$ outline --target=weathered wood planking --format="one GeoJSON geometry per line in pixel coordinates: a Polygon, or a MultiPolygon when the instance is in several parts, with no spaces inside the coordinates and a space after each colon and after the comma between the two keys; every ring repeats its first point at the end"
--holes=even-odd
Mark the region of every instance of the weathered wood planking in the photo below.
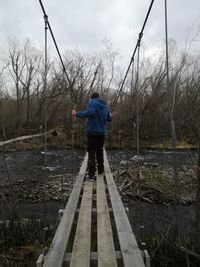
{"type": "Polygon", "coordinates": [[[73,246],[72,254],[70,263],[70,267],[89,267],[90,265],[90,256],[91,234],[91,226],[92,204],[92,198],[93,182],[91,181],[86,181],[85,183],[82,201],[81,204],[79,215],[76,231],[75,238],[73,246]]]}
{"type": "MultiPolygon", "coordinates": [[[[98,257],[98,253],[96,252],[91,252],[90,257],[91,262],[97,263],[96,264],[97,266],[98,257]]],[[[66,264],[70,264],[68,263],[70,262],[72,253],[66,253],[65,256],[65,260],[64,260],[66,264]]],[[[121,251],[115,251],[116,259],[120,259],[118,260],[122,259],[121,251]]]]}
{"type": "Polygon", "coordinates": [[[44,259],[44,255],[42,253],[38,258],[36,264],[37,267],[42,267],[43,259],[44,259]]]}
{"type": "Polygon", "coordinates": [[[59,225],[56,232],[43,266],[46,267],[61,267],[63,263],[65,255],[66,249],[70,234],[76,211],[79,198],[87,166],[87,161],[88,155],[86,154],[82,165],[75,183],[69,199],[67,204],[65,208],[65,211],[62,217],[59,225]]]}
{"type": "Polygon", "coordinates": [[[114,246],[113,237],[108,207],[106,198],[105,187],[103,176],[104,175],[98,175],[97,180],[97,237],[98,243],[97,241],[98,251],[98,267],[117,267],[116,255],[114,246]]]}
{"type": "Polygon", "coordinates": [[[113,210],[114,217],[116,225],[122,256],[123,257],[124,267],[143,267],[145,266],[142,258],[134,235],[130,224],[126,213],[122,202],[116,187],[109,165],[107,157],[105,150],[104,151],[104,164],[105,174],[107,182],[109,193],[113,210]]]}
{"type": "Polygon", "coordinates": [[[150,261],[150,257],[147,250],[144,250],[144,255],[145,263],[145,267],[150,267],[151,263],[150,261]]]}

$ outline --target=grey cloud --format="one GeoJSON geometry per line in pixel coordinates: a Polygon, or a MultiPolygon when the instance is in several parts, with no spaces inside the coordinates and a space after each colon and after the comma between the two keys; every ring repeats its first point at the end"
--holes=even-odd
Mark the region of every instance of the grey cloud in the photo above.
{"type": "MultiPolygon", "coordinates": [[[[90,53],[101,50],[102,46],[102,40],[105,38],[109,39],[113,44],[114,49],[119,51],[123,57],[125,62],[128,62],[137,39],[151,0],[94,0],[75,0],[71,1],[61,0],[43,0],[50,22],[59,46],[66,50],[76,48],[82,49],[90,53]]],[[[37,43],[43,44],[44,32],[44,26],[43,15],[38,1],[32,0],[25,1],[21,0],[16,1],[12,0],[0,0],[1,9],[0,12],[1,19],[0,28],[1,33],[0,40],[1,46],[9,35],[14,34],[18,38],[29,38],[37,43]]],[[[199,19],[200,5],[198,0],[177,0],[175,1],[168,1],[169,21],[169,37],[176,39],[178,46],[182,47],[184,46],[186,31],[196,21],[196,25],[193,29],[194,32],[200,24],[199,19]]],[[[155,49],[161,42],[164,38],[164,1],[155,1],[150,17],[145,30],[143,39],[145,44],[146,49],[155,49]]]]}

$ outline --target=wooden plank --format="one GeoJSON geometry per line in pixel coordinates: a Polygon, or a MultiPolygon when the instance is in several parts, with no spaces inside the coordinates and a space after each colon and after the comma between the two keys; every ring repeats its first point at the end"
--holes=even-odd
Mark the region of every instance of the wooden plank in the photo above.
{"type": "Polygon", "coordinates": [[[105,174],[109,192],[115,220],[118,236],[124,264],[124,267],[145,267],[144,262],[141,256],[140,251],[138,246],[134,235],[121,199],[117,190],[109,165],[107,157],[105,150],[104,151],[104,164],[105,174]]]}
{"type": "Polygon", "coordinates": [[[98,243],[97,241],[98,253],[98,267],[117,267],[117,264],[115,251],[112,232],[111,224],[109,215],[109,211],[107,203],[105,190],[105,186],[103,178],[103,175],[98,175],[97,180],[97,237],[98,243]]]}
{"type": "Polygon", "coordinates": [[[91,233],[91,224],[92,198],[93,182],[91,181],[86,181],[85,184],[80,210],[78,220],[75,237],[70,264],[70,267],[89,267],[90,265],[90,255],[91,233]]]}
{"type": "Polygon", "coordinates": [[[44,259],[44,255],[42,254],[40,254],[37,260],[36,265],[38,267],[42,267],[42,266],[44,259]]]}
{"type": "MultiPolygon", "coordinates": [[[[90,260],[96,263],[97,263],[98,259],[98,252],[91,252],[90,255],[90,260]]],[[[67,253],[65,254],[65,258],[64,260],[65,264],[69,264],[69,263],[71,259],[72,253],[67,253]]],[[[121,251],[115,251],[116,259],[118,260],[122,259],[122,256],[121,251]]]]}
{"type": "Polygon", "coordinates": [[[88,155],[86,154],[82,165],[75,183],[69,199],[67,204],[65,208],[65,211],[62,217],[52,242],[48,253],[45,259],[44,265],[42,266],[47,267],[61,267],[63,263],[66,249],[70,234],[74,218],[76,211],[81,190],[87,166],[87,163],[88,155]]]}
{"type": "MultiPolygon", "coordinates": [[[[58,213],[59,217],[60,220],[62,216],[62,214],[63,214],[65,210],[63,209],[59,209],[58,213]]],[[[97,213],[97,209],[96,208],[92,208],[92,213],[95,213],[93,214],[97,213]]],[[[110,208],[108,209],[111,214],[113,212],[112,208],[110,208]]],[[[76,213],[79,213],[80,211],[79,207],[76,211],[76,213]]],[[[93,196],[95,195],[94,193],[93,196]]]]}
{"type": "Polygon", "coordinates": [[[151,263],[150,265],[150,257],[147,250],[144,250],[144,255],[145,263],[145,267],[150,267],[151,263]]]}

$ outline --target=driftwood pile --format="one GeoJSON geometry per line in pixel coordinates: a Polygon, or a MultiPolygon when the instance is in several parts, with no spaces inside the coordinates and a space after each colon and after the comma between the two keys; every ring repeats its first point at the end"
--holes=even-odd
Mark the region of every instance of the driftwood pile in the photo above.
{"type": "Polygon", "coordinates": [[[65,201],[70,195],[73,186],[74,180],[74,179],[73,175],[66,173],[67,174],[55,175],[50,175],[46,181],[42,183],[37,184],[36,181],[32,180],[32,185],[30,189],[30,182],[25,185],[23,180],[18,181],[18,191],[17,198],[18,202],[32,203],[46,201],[65,201]]]}
{"type": "Polygon", "coordinates": [[[8,199],[10,198],[10,188],[12,187],[15,193],[15,202],[30,203],[54,201],[66,201],[70,195],[75,179],[73,175],[68,173],[64,173],[66,174],[51,175],[44,181],[39,181],[35,179],[20,179],[11,186],[9,186],[9,183],[5,183],[5,185],[0,185],[0,196],[9,207],[9,203],[8,199]]]}
{"type": "MultiPolygon", "coordinates": [[[[120,169],[114,170],[113,173],[115,181],[118,187],[118,190],[123,200],[129,200],[131,199],[136,200],[141,200],[150,203],[162,203],[168,205],[177,203],[176,196],[176,188],[174,182],[172,178],[168,180],[169,186],[166,186],[161,183],[159,185],[159,178],[161,182],[164,177],[156,177],[156,184],[154,179],[156,175],[155,176],[154,170],[145,169],[145,167],[142,167],[139,172],[136,168],[132,168],[120,169]],[[148,178],[146,177],[148,173],[148,178]]],[[[195,201],[195,196],[189,193],[181,196],[181,204],[189,204],[195,201]]],[[[163,179],[169,179],[169,171],[165,178],[163,179]]],[[[162,173],[158,171],[157,176],[158,176],[162,173]]],[[[167,173],[166,171],[163,173],[167,173]]]]}

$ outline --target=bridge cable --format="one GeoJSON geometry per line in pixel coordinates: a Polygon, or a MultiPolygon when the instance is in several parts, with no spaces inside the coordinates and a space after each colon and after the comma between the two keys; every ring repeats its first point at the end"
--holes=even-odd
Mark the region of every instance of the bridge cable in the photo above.
{"type": "MultiPolygon", "coordinates": [[[[59,57],[61,63],[63,68],[63,71],[67,79],[68,84],[69,84],[71,95],[72,107],[73,107],[76,101],[76,97],[73,88],[73,86],[70,80],[68,75],[60,52],[55,38],[49,21],[48,18],[48,17],[43,4],[42,1],[43,0],[39,0],[40,5],[44,15],[45,25],[46,29],[48,27],[49,30],[51,34],[55,47],[59,57]]],[[[45,45],[45,51],[47,50],[46,43],[45,45]]],[[[74,119],[72,119],[72,124],[74,123],[74,119]]],[[[45,60],[47,61],[47,59],[45,60]]],[[[47,62],[45,63],[47,64],[47,62]]]]}
{"type": "Polygon", "coordinates": [[[173,164],[174,176],[176,188],[176,199],[178,203],[179,211],[179,215],[182,233],[183,233],[183,239],[184,245],[186,249],[185,250],[186,261],[187,267],[191,266],[190,265],[188,254],[186,246],[186,236],[185,229],[183,221],[183,216],[181,200],[180,185],[180,181],[178,175],[176,160],[176,132],[174,120],[174,112],[175,98],[176,97],[171,94],[169,84],[170,84],[169,79],[169,58],[168,37],[168,23],[167,4],[167,0],[163,0],[165,1],[165,32],[166,52],[166,75],[167,79],[166,83],[166,87],[168,94],[168,102],[170,109],[171,107],[170,114],[170,119],[171,137],[173,153],[173,164]],[[171,102],[172,100],[172,105],[170,104],[171,102]]]}
{"type": "MultiPolygon", "coordinates": [[[[133,100],[134,98],[133,94],[134,95],[133,91],[134,93],[134,77],[135,65],[135,61],[134,59],[132,63],[131,76],[131,91],[130,95],[131,97],[129,98],[133,100]]],[[[131,120],[133,120],[132,124],[133,128],[133,133],[132,131],[133,136],[133,140],[135,135],[136,123],[134,122],[134,118],[131,120]]],[[[130,109],[134,106],[134,102],[130,101],[130,109]]],[[[135,143],[132,145],[135,146],[135,143]]],[[[132,116],[133,118],[133,115],[132,116]]]]}
{"type": "Polygon", "coordinates": [[[140,41],[138,44],[138,48],[137,63],[136,80],[136,140],[137,156],[137,163],[138,175],[138,179],[140,179],[140,165],[139,161],[140,151],[139,128],[139,96],[139,71],[140,55],[140,41]]]}
{"type": "MultiPolygon", "coordinates": [[[[44,31],[45,29],[44,38],[44,81],[44,90],[43,88],[44,96],[44,166],[46,169],[47,165],[47,122],[47,71],[48,73],[47,67],[48,61],[47,63],[48,57],[47,59],[48,53],[47,43],[48,41],[48,35],[47,37],[48,27],[47,18],[48,17],[44,16],[44,25],[45,23],[44,31]]],[[[46,236],[48,228],[47,225],[46,215],[47,211],[46,198],[46,191],[44,187],[43,192],[43,225],[44,223],[43,228],[42,238],[43,244],[43,253],[45,256],[46,246],[45,248],[46,242],[46,236]]]]}
{"type": "Polygon", "coordinates": [[[116,98],[114,102],[114,106],[116,106],[116,104],[122,91],[127,77],[131,66],[133,62],[135,54],[136,54],[137,49],[141,42],[143,36],[143,32],[144,30],[149,16],[154,2],[154,0],[151,1],[151,2],[147,13],[141,30],[138,37],[138,41],[137,42],[134,50],[130,61],[126,72],[123,80],[120,87],[116,98]]]}
{"type": "Polygon", "coordinates": [[[139,120],[140,122],[139,105],[139,83],[140,63],[140,55],[141,39],[138,43],[137,55],[136,68],[136,79],[135,83],[136,95],[136,140],[137,160],[137,171],[138,189],[138,193],[140,201],[139,202],[139,215],[140,229],[140,233],[141,243],[144,242],[144,214],[145,206],[140,197],[141,191],[140,193],[141,188],[140,183],[141,183],[140,178],[141,178],[140,167],[140,127],[139,120]]]}
{"type": "Polygon", "coordinates": [[[42,0],[39,0],[39,2],[41,6],[41,8],[43,12],[45,20],[47,24],[53,40],[54,44],[60,60],[63,70],[64,73],[67,79],[67,83],[68,82],[71,93],[72,100],[73,104],[76,100],[76,97],[73,89],[73,85],[72,85],[66,70],[63,60],[61,55],[55,38],[50,24],[48,18],[47,14],[44,8],[44,6],[42,2],[42,0]]]}
{"type": "Polygon", "coordinates": [[[47,17],[44,16],[45,30],[45,63],[44,61],[45,66],[44,81],[44,96],[45,100],[44,107],[44,116],[45,132],[44,138],[45,148],[45,157],[44,155],[45,161],[45,167],[47,167],[47,161],[46,157],[47,147],[47,138],[46,134],[47,130],[47,62],[48,64],[47,59],[47,32],[48,28],[47,17]]]}
{"type": "MultiPolygon", "coordinates": [[[[63,68],[63,71],[66,77],[67,81],[69,85],[71,96],[71,100],[72,108],[76,108],[75,104],[77,99],[73,89],[73,86],[70,80],[68,75],[61,55],[55,38],[50,24],[48,18],[47,14],[44,8],[44,6],[41,0],[39,0],[40,5],[44,15],[45,27],[45,77],[44,82],[45,102],[45,109],[45,134],[47,130],[47,30],[49,29],[50,32],[59,57],[61,63],[63,68]]],[[[72,158],[72,167],[71,169],[73,174],[75,171],[74,165],[77,160],[75,156],[75,149],[74,151],[75,145],[75,131],[74,126],[75,122],[75,118],[72,118],[72,130],[71,128],[72,134],[72,155],[71,160],[72,158]]],[[[44,193],[44,226],[45,226],[43,230],[44,230],[43,236],[44,252],[45,254],[45,239],[46,233],[44,233],[48,230],[46,226],[46,193],[44,193]]],[[[47,146],[46,133],[45,136],[45,164],[45,168],[47,165],[47,161],[46,156],[47,150],[47,146]]],[[[63,189],[63,176],[62,178],[62,191],[63,189]]],[[[64,202],[63,199],[63,193],[62,196],[62,202],[64,202]]]]}

